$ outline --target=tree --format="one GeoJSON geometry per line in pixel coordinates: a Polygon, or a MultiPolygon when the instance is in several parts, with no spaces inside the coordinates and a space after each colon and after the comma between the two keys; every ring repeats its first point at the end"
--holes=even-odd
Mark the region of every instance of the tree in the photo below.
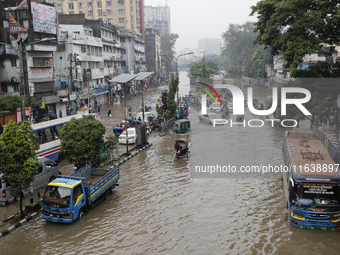
{"type": "MultiPolygon", "coordinates": [[[[13,95],[7,94],[9,95],[4,95],[0,97],[0,108],[6,110],[14,110],[22,106],[22,97],[17,95],[13,95]]],[[[25,101],[25,105],[30,105],[29,100],[29,98],[26,94],[25,101]]]]}
{"type": "Polygon", "coordinates": [[[175,44],[178,38],[179,38],[178,34],[174,34],[172,33],[170,34],[166,34],[162,36],[161,37],[161,53],[168,56],[174,56],[175,54],[175,44]]]}
{"type": "Polygon", "coordinates": [[[210,74],[218,74],[218,71],[219,69],[217,64],[213,62],[207,62],[201,63],[203,62],[198,62],[192,66],[190,70],[190,74],[194,76],[199,76],[203,78],[209,78],[210,76],[210,74]]]}
{"type": "Polygon", "coordinates": [[[16,197],[20,197],[20,212],[23,217],[24,213],[22,209],[22,203],[23,195],[22,190],[26,189],[30,186],[34,179],[34,176],[38,170],[39,164],[36,160],[36,152],[39,148],[39,144],[36,140],[36,138],[28,121],[22,121],[16,124],[12,120],[7,123],[3,133],[0,137],[0,171],[3,175],[2,178],[9,186],[9,190],[12,195],[16,197]]]}
{"type": "Polygon", "coordinates": [[[117,155],[118,153],[118,149],[117,145],[118,141],[117,137],[112,134],[109,134],[107,144],[108,142],[108,146],[110,150],[110,152],[111,160],[113,157],[112,152],[115,148],[116,150],[117,155]]]}
{"type": "Polygon", "coordinates": [[[60,133],[61,145],[61,152],[70,163],[77,162],[82,166],[90,163],[94,163],[98,161],[100,157],[104,143],[103,135],[105,134],[105,125],[101,122],[94,119],[96,118],[92,115],[84,115],[82,119],[77,119],[73,118],[66,124],[62,128],[60,133]]]}
{"type": "Polygon", "coordinates": [[[256,5],[251,7],[252,11],[250,15],[257,15],[258,20],[255,24],[255,31],[259,33],[253,43],[263,44],[266,48],[270,47],[272,56],[280,52],[287,65],[296,68],[302,61],[304,56],[312,51],[319,51],[322,47],[322,43],[326,43],[332,45],[340,45],[340,30],[337,29],[340,17],[340,6],[338,1],[318,0],[301,0],[297,1],[293,0],[280,1],[268,0],[260,0],[256,5]]]}
{"type": "MultiPolygon", "coordinates": [[[[253,60],[254,62],[253,55],[259,49],[264,47],[259,45],[254,45],[253,42],[257,35],[254,31],[255,27],[253,22],[247,22],[242,25],[234,24],[230,24],[228,29],[222,36],[225,45],[222,49],[221,57],[222,55],[225,60],[226,71],[227,71],[230,77],[240,77],[248,73],[253,73],[254,71],[248,71],[248,68],[254,68],[254,65],[252,64],[253,60]]],[[[256,70],[255,73],[260,73],[256,70]]],[[[264,68],[262,66],[261,70],[264,68]]]]}
{"type": "Polygon", "coordinates": [[[172,73],[171,78],[169,85],[169,91],[167,95],[168,97],[167,104],[167,111],[166,111],[162,114],[168,119],[169,119],[175,116],[176,112],[176,109],[177,105],[175,100],[175,96],[178,89],[179,81],[179,76],[177,75],[175,79],[174,74],[173,75],[172,73]]]}

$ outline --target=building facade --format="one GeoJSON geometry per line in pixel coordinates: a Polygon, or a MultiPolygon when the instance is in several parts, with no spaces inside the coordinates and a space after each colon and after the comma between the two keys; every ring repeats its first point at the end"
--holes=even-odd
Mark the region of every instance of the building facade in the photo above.
{"type": "Polygon", "coordinates": [[[159,32],[151,28],[146,28],[145,37],[146,35],[145,46],[145,52],[146,58],[147,68],[149,72],[156,72],[160,69],[161,61],[161,48],[160,50],[161,44],[160,39],[159,32]]]}
{"type": "Polygon", "coordinates": [[[145,20],[145,28],[152,28],[155,30],[159,30],[160,32],[161,37],[165,34],[169,34],[171,33],[170,14],[170,8],[167,6],[161,6],[155,7],[149,6],[145,6],[144,10],[145,16],[144,14],[145,20]]]}
{"type": "Polygon", "coordinates": [[[49,2],[54,4],[58,13],[61,14],[84,14],[86,19],[98,20],[102,20],[115,25],[122,29],[126,29],[135,32],[143,34],[144,32],[144,25],[145,24],[141,25],[141,18],[143,21],[144,9],[144,0],[88,0],[87,2],[83,2],[76,0],[70,0],[66,1],[62,0],[48,0],[49,2]]]}

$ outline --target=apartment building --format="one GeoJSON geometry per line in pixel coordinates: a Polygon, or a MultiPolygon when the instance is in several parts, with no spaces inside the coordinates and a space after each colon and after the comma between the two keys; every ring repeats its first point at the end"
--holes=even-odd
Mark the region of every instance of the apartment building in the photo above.
{"type": "Polygon", "coordinates": [[[170,14],[170,8],[167,6],[160,6],[156,7],[150,6],[145,6],[144,9],[144,13],[145,13],[144,17],[145,21],[145,27],[148,28],[152,28],[155,30],[159,30],[160,32],[160,36],[162,36],[165,34],[169,34],[171,33],[170,14]]]}
{"type": "Polygon", "coordinates": [[[143,22],[144,10],[144,0],[67,0],[69,1],[61,0],[48,0],[48,2],[54,3],[56,9],[59,14],[85,14],[86,19],[98,20],[102,20],[115,25],[122,29],[124,29],[139,33],[144,34],[144,25],[141,21],[143,22]]]}

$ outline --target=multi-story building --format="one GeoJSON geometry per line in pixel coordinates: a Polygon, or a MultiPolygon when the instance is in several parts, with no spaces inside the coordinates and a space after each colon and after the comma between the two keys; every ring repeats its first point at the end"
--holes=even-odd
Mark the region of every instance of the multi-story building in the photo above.
{"type": "Polygon", "coordinates": [[[143,22],[144,12],[144,0],[89,0],[86,2],[75,0],[48,0],[48,2],[54,3],[58,13],[61,14],[85,14],[85,19],[99,20],[103,20],[115,25],[122,29],[126,29],[135,32],[143,34],[144,32],[144,23],[141,23],[141,19],[143,22]]]}
{"type": "Polygon", "coordinates": [[[221,43],[221,39],[217,38],[203,38],[198,40],[199,49],[206,52],[205,53],[205,54],[209,54],[220,55],[221,53],[221,49],[222,45],[221,43]]]}
{"type": "Polygon", "coordinates": [[[148,28],[152,28],[155,30],[159,30],[160,32],[161,37],[165,34],[169,34],[171,33],[170,14],[170,8],[167,6],[162,6],[154,7],[150,6],[146,6],[144,7],[145,19],[145,27],[148,28]]]}
{"type": "Polygon", "coordinates": [[[14,112],[0,114],[0,124],[7,122],[11,119],[17,122],[30,116],[32,120],[38,121],[44,118],[48,118],[52,115],[56,114],[60,108],[60,98],[55,95],[55,78],[53,56],[53,52],[56,51],[57,25],[57,19],[54,6],[50,4],[42,4],[29,0],[26,3],[21,0],[8,0],[0,2],[0,8],[4,14],[0,16],[0,21],[3,25],[0,29],[0,69],[1,95],[11,94],[18,95],[29,95],[31,100],[30,106],[31,111],[30,115],[26,105],[23,112],[18,111],[14,112]],[[14,45],[18,45],[17,49],[14,45]]]}
{"type": "Polygon", "coordinates": [[[146,37],[145,42],[145,52],[146,58],[147,68],[149,72],[156,72],[160,69],[161,61],[161,50],[160,48],[161,44],[160,40],[159,31],[155,31],[154,29],[150,28],[146,28],[145,37],[146,37]]]}

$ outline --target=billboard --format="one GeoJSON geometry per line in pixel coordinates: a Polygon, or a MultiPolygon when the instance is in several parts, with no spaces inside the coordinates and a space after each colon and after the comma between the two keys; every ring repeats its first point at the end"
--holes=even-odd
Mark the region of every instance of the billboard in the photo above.
{"type": "Polygon", "coordinates": [[[56,12],[54,7],[41,4],[35,2],[31,2],[31,8],[33,20],[33,28],[35,32],[39,32],[51,34],[56,34],[56,12]]]}

